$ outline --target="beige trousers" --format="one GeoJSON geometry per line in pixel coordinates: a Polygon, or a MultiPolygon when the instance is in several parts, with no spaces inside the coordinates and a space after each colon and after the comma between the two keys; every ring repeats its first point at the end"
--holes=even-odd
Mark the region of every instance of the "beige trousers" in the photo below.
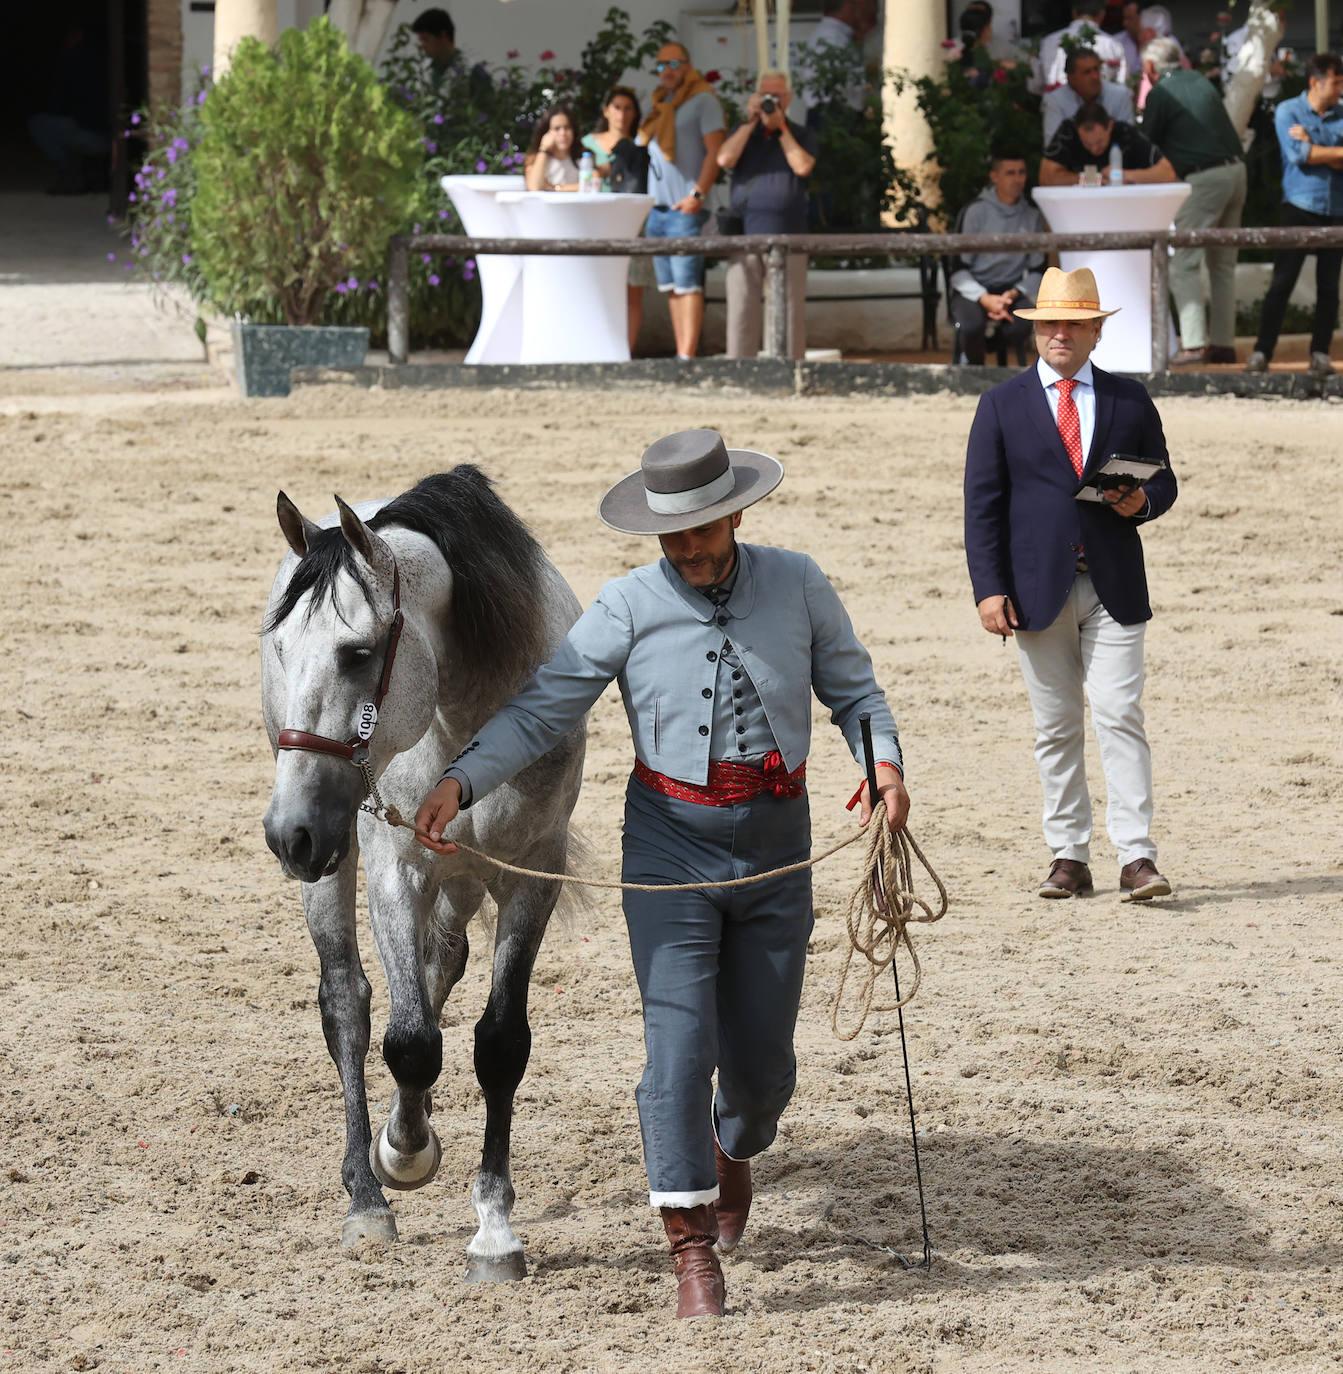
{"type": "MultiPolygon", "coordinates": [[[[732,358],[753,358],[759,354],[763,345],[766,310],[764,299],[765,263],[760,254],[738,254],[730,258],[726,271],[726,354],[732,358]]],[[[786,267],[788,291],[787,356],[801,359],[805,350],[805,322],[807,258],[805,254],[789,254],[786,267]]]]}

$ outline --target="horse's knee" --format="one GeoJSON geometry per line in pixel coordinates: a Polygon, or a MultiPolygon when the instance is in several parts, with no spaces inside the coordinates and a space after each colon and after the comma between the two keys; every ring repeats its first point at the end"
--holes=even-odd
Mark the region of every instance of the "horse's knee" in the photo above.
{"type": "Polygon", "coordinates": [[[526,1070],[531,1048],[531,1031],[525,1019],[505,1022],[487,1012],[475,1026],[474,1062],[477,1078],[483,1089],[498,1088],[509,1090],[516,1088],[526,1070]]]}
{"type": "Polygon", "coordinates": [[[393,1024],[388,1026],[383,1042],[383,1058],[399,1086],[420,1091],[429,1089],[439,1077],[442,1067],[442,1035],[436,1025],[404,1026],[393,1024]]]}

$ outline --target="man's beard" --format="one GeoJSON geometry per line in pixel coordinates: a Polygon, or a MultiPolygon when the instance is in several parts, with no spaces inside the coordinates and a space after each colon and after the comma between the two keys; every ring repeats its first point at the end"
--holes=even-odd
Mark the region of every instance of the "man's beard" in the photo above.
{"type": "Polygon", "coordinates": [[[673,566],[684,581],[701,589],[721,583],[730,573],[734,565],[736,554],[735,537],[722,557],[692,562],[686,559],[672,560],[673,566]]]}

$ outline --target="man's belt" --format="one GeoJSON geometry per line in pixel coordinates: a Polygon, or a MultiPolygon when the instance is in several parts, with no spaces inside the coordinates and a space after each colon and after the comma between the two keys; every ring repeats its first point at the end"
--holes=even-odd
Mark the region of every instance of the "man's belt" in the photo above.
{"type": "Polygon", "coordinates": [[[1240,156],[1232,156],[1219,161],[1191,169],[1184,176],[1192,175],[1217,168],[1234,164],[1243,160],[1240,156]]]}
{"type": "Polygon", "coordinates": [[[800,798],[805,789],[806,760],[791,772],[787,772],[781,755],[775,750],[764,756],[761,769],[730,761],[710,760],[707,784],[702,786],[674,779],[652,770],[636,757],[633,774],[639,782],[653,790],[677,799],[703,805],[722,807],[748,801],[765,794],[784,799],[800,798]]]}

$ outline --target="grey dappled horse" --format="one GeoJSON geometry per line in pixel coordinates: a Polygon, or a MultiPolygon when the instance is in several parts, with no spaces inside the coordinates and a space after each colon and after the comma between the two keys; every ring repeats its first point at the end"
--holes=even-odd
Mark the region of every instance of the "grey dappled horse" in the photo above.
{"type": "MultiPolygon", "coordinates": [[[[509,1223],[514,1196],[509,1165],[513,1099],[531,1051],[526,1002],[534,960],[562,884],[513,876],[461,854],[443,858],[359,808],[371,778],[385,800],[410,817],[450,760],[553,652],[578,614],[576,598],[534,539],[476,467],[465,465],[425,480],[392,501],[347,507],[314,525],[281,492],[277,516],[290,548],[272,586],[262,637],[263,709],[277,767],[264,833],[285,874],[301,881],[304,912],[321,962],[319,1000],[327,1045],[342,1078],[347,1143],[341,1175],[352,1202],[341,1228],[343,1242],[396,1238],[396,1223],[380,1188],[417,1189],[435,1177],[442,1151],[429,1121],[430,1091],[442,1067],[441,1007],[466,967],[468,924],[488,891],[498,908],[491,993],[475,1032],[475,1069],[487,1106],[482,1162],[472,1196],[480,1227],[468,1246],[468,1278],[513,1279],[526,1274],[522,1245],[509,1223]],[[373,1140],[363,1071],[370,1042],[370,988],[359,955],[355,903],[357,863],[363,850],[372,927],[391,997],[382,1055],[397,1084],[388,1121],[373,1140]]],[[[581,725],[537,763],[460,815],[449,834],[499,858],[551,873],[566,870],[569,819],[580,785],[585,739],[581,725]]]]}

